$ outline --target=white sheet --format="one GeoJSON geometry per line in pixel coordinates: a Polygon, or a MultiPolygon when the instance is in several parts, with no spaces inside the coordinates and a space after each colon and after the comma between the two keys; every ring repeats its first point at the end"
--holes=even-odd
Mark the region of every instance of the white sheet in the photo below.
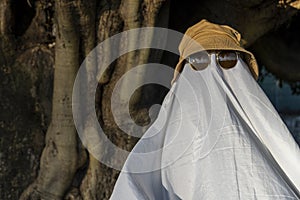
{"type": "Polygon", "coordinates": [[[212,55],[212,62],[204,71],[195,71],[187,64],[179,78],[165,98],[157,120],[147,131],[137,144],[128,158],[115,186],[111,199],[141,200],[146,199],[171,199],[232,200],[239,199],[248,200],[300,199],[300,153],[299,148],[286,127],[264,93],[252,77],[246,64],[240,59],[234,68],[225,70],[216,65],[214,55],[212,55]]]}

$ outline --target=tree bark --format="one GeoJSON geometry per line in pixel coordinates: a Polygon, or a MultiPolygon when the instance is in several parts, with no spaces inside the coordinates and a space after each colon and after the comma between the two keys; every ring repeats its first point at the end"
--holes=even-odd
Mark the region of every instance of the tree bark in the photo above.
{"type": "MultiPolygon", "coordinates": [[[[127,71],[138,64],[146,63],[149,55],[149,50],[140,50],[135,52],[131,52],[119,58],[117,62],[109,66],[109,67],[99,81],[99,97],[101,98],[99,104],[100,120],[103,125],[103,129],[110,139],[120,147],[130,150],[137,140],[128,136],[119,129],[114,122],[110,107],[110,97],[116,83],[121,76],[127,71]],[[112,138],[118,138],[115,140],[112,138]]],[[[121,31],[144,26],[154,26],[163,1],[158,1],[153,3],[138,1],[127,1],[125,0],[120,2],[113,2],[106,7],[111,9],[105,9],[101,14],[99,19],[98,36],[98,41],[101,42],[107,38],[121,31]],[[153,12],[151,17],[152,21],[147,18],[139,9],[143,4],[149,9],[153,12]],[[152,9],[147,7],[152,4],[155,4],[152,9]]],[[[118,171],[109,168],[100,163],[90,154],[90,160],[86,176],[84,178],[80,188],[83,199],[108,199],[111,193],[118,174],[118,171]]],[[[130,45],[136,45],[138,35],[130,35],[131,43],[130,45]]],[[[107,49],[103,49],[103,52],[108,52],[105,57],[109,58],[109,52],[118,51],[118,49],[112,49],[108,46],[107,49]]],[[[135,102],[139,102],[141,96],[138,94],[135,102]]],[[[124,45],[128,41],[120,41],[120,46],[124,45]]],[[[138,80],[131,80],[137,84],[137,81],[142,81],[142,77],[138,80]]],[[[126,88],[124,87],[121,91],[126,95],[126,88]]],[[[120,94],[120,99],[122,99],[122,94],[120,94]]],[[[135,108],[136,113],[139,108],[135,108]]],[[[141,115],[144,119],[146,115],[141,115]]],[[[101,49],[101,52],[97,52],[98,54],[102,53],[101,49]]],[[[105,59],[103,62],[106,63],[105,59]]]]}
{"type": "Polygon", "coordinates": [[[41,157],[39,174],[35,182],[25,191],[20,199],[62,199],[68,189],[69,189],[78,166],[77,138],[76,131],[73,121],[72,110],[72,93],[73,85],[78,67],[79,67],[79,37],[76,23],[74,22],[75,10],[74,5],[75,1],[56,0],[56,6],[57,30],[55,52],[55,65],[52,115],[52,119],[46,135],[46,144],[41,157]]]}
{"type": "Polygon", "coordinates": [[[0,2],[0,46],[1,50],[0,51],[0,55],[2,59],[0,59],[0,64],[8,64],[7,61],[9,57],[13,55],[14,51],[14,42],[12,36],[12,24],[14,20],[13,19],[11,7],[11,1],[9,0],[4,0],[0,2]]]}

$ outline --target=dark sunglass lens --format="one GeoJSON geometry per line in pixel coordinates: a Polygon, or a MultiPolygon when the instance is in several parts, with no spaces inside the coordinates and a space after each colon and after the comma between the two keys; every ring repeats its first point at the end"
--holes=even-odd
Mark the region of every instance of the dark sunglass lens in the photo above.
{"type": "Polygon", "coordinates": [[[226,69],[227,69],[231,68],[235,66],[237,62],[237,56],[236,52],[228,51],[223,51],[218,54],[218,61],[220,66],[226,69]]]}
{"type": "Polygon", "coordinates": [[[210,58],[206,52],[198,52],[200,53],[196,53],[192,55],[187,59],[193,69],[199,71],[197,70],[202,70],[206,68],[209,64],[210,62],[210,58]]]}

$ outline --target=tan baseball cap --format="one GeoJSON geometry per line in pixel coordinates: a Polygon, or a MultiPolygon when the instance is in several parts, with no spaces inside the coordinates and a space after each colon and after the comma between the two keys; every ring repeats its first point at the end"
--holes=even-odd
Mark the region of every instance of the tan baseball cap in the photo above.
{"type": "Polygon", "coordinates": [[[176,81],[178,75],[182,70],[184,63],[185,58],[192,54],[200,51],[211,50],[233,50],[245,53],[244,54],[244,60],[248,65],[253,77],[257,80],[259,73],[258,65],[254,56],[252,53],[244,49],[242,46],[241,34],[234,29],[226,25],[221,25],[215,24],[203,19],[198,23],[188,29],[183,37],[179,46],[180,58],[175,70],[173,79],[172,84],[176,81]]]}

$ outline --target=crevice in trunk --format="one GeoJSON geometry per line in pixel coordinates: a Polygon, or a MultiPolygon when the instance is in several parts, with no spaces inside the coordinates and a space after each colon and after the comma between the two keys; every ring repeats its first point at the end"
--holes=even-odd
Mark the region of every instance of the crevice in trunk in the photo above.
{"type": "Polygon", "coordinates": [[[36,13],[34,6],[34,2],[30,3],[30,0],[12,0],[11,4],[12,8],[12,12],[14,20],[13,19],[14,23],[12,28],[14,33],[16,37],[19,37],[23,35],[30,25],[36,13]]]}

